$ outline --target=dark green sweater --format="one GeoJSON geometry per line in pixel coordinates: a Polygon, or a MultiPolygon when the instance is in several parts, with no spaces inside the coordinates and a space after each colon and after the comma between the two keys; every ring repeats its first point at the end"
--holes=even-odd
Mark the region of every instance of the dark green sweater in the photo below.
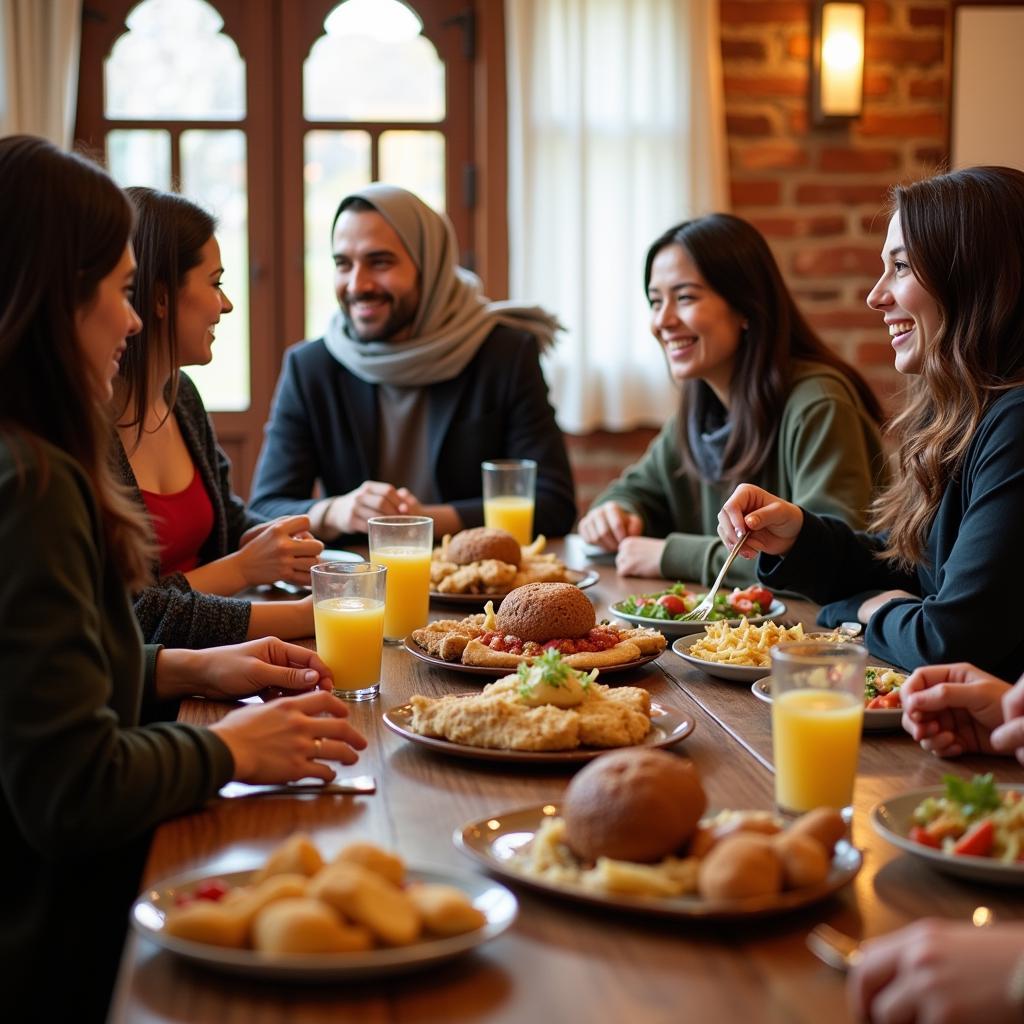
{"type": "MultiPolygon", "coordinates": [[[[815,512],[837,516],[855,528],[863,526],[874,489],[883,481],[885,467],[879,431],[848,379],[838,371],[817,363],[796,363],[793,386],[774,437],[765,440],[773,449],[761,473],[747,481],[815,512]]],[[[593,505],[613,501],[643,517],[646,536],[665,537],[667,541],[661,561],[661,573],[665,578],[711,584],[722,566],[726,552],[716,534],[718,513],[733,488],[705,482],[680,471],[679,432],[676,416],[667,422],[641,459],[600,495],[593,505]]],[[[725,580],[731,585],[747,585],[755,581],[754,563],[738,558],[725,580]]]]}
{"type": "Polygon", "coordinates": [[[106,551],[94,494],[80,466],[61,451],[40,441],[35,449],[0,437],[0,727],[0,831],[5,894],[0,906],[0,963],[4,964],[6,1006],[20,1008],[14,1019],[27,1020],[44,1011],[53,1019],[94,1020],[112,979],[130,900],[137,887],[149,830],[161,820],[199,807],[231,777],[233,766],[228,748],[210,731],[171,723],[142,725],[157,710],[152,684],[158,648],[143,648],[128,594],[106,551]],[[48,467],[41,471],[38,453],[42,452],[48,467]],[[37,1003],[21,1002],[33,993],[37,1003]]]}

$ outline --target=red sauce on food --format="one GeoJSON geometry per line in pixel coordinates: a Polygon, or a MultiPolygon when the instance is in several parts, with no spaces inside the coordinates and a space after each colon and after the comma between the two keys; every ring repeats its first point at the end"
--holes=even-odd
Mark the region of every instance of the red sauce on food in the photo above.
{"type": "Polygon", "coordinates": [[[539,655],[546,649],[555,649],[565,655],[588,652],[598,652],[607,650],[617,645],[621,640],[620,631],[613,626],[599,625],[593,628],[584,636],[579,638],[553,639],[542,644],[532,641],[524,641],[517,637],[492,630],[485,631],[479,641],[494,651],[532,657],[539,655]]]}

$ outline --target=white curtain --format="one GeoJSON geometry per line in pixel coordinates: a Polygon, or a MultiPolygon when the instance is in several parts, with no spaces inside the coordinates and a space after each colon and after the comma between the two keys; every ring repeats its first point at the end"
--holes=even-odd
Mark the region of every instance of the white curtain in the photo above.
{"type": "Polygon", "coordinates": [[[675,408],[676,395],[659,348],[649,332],[642,266],[647,247],[663,230],[687,218],[728,207],[727,168],[717,0],[505,0],[508,55],[510,296],[541,303],[558,314],[569,330],[544,365],[561,427],[572,433],[659,423],[675,408]]]}
{"type": "Polygon", "coordinates": [[[0,134],[25,133],[40,135],[65,148],[71,145],[74,128],[80,47],[82,0],[0,0],[0,65],[3,73],[0,85],[0,134]]]}

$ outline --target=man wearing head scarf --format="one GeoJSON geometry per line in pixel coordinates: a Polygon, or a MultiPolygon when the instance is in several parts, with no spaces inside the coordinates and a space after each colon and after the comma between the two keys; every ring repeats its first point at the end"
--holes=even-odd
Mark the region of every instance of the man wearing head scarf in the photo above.
{"type": "Polygon", "coordinates": [[[286,355],[255,476],[251,508],[264,516],[309,514],[314,532],[326,541],[366,533],[368,519],[378,515],[425,514],[434,518],[436,536],[483,524],[481,461],[499,458],[534,459],[537,463],[534,532],[558,536],[570,531],[575,518],[574,489],[563,439],[555,421],[538,357],[560,326],[545,310],[486,300],[475,276],[457,266],[457,244],[451,223],[408,191],[377,182],[347,196],[339,206],[331,231],[338,305],[323,338],[294,346],[286,355]],[[310,495],[317,480],[325,497],[316,500],[310,495]]]}

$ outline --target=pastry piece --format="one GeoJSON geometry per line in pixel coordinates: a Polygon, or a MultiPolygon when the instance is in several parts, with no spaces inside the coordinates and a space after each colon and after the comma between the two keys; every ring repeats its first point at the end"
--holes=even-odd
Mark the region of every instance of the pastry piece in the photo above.
{"type": "Polygon", "coordinates": [[[698,884],[700,894],[707,900],[736,900],[777,894],[782,888],[783,868],[770,837],[751,833],[738,833],[723,840],[715,846],[700,864],[698,884]]]}
{"type": "Polygon", "coordinates": [[[377,873],[396,886],[401,886],[405,877],[405,864],[400,857],[374,844],[366,842],[355,842],[344,847],[335,857],[333,863],[355,863],[377,873]]]}
{"type": "Polygon", "coordinates": [[[465,933],[481,927],[487,922],[486,915],[475,907],[464,892],[452,886],[428,883],[414,883],[407,887],[405,894],[417,909],[426,929],[433,934],[446,937],[465,933]]]}
{"type": "Polygon", "coordinates": [[[298,832],[271,853],[265,865],[254,874],[252,881],[255,885],[276,874],[291,873],[311,876],[317,873],[323,866],[322,857],[307,835],[298,832]]]}
{"type": "Polygon", "coordinates": [[[839,812],[831,808],[819,807],[804,814],[793,823],[787,831],[793,834],[801,834],[810,835],[821,843],[830,858],[836,843],[847,835],[847,826],[839,812]]]}
{"type": "Polygon", "coordinates": [[[774,838],[775,851],[782,865],[784,888],[801,888],[820,884],[827,878],[830,866],[828,854],[820,842],[808,834],[794,833],[790,830],[780,834],[774,838]]]}
{"type": "Polygon", "coordinates": [[[375,872],[355,863],[335,862],[322,871],[310,883],[309,894],[327,904],[347,918],[368,928],[375,936],[388,945],[395,946],[408,945],[420,937],[421,919],[414,905],[402,891],[375,872]]]}
{"type": "Polygon", "coordinates": [[[293,898],[272,903],[259,913],[253,923],[253,948],[267,953],[282,954],[316,954],[364,951],[372,948],[372,937],[367,929],[344,924],[333,910],[322,902],[309,898],[293,898]]]}
{"type": "Polygon", "coordinates": [[[177,938],[231,948],[240,948],[244,946],[247,932],[247,922],[230,908],[206,899],[199,899],[169,911],[165,919],[164,931],[177,938]]]}

